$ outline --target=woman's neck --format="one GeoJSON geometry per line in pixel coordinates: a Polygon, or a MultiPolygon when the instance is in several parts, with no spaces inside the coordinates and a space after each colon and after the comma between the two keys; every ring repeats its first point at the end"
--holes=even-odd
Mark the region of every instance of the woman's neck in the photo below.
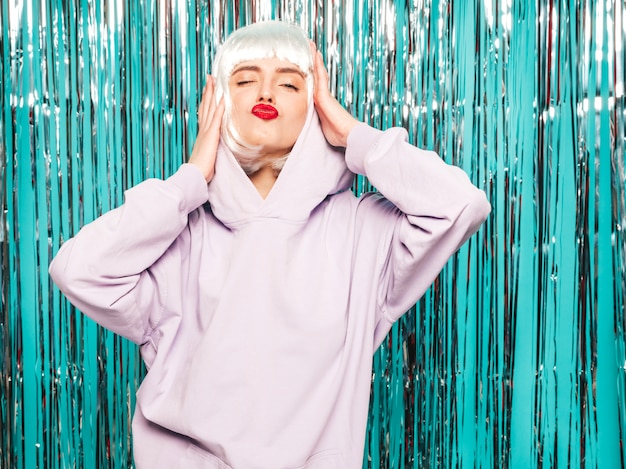
{"type": "Polygon", "coordinates": [[[265,165],[259,170],[253,174],[249,176],[252,182],[263,199],[265,199],[271,190],[278,176],[278,171],[272,167],[271,163],[265,165]]]}

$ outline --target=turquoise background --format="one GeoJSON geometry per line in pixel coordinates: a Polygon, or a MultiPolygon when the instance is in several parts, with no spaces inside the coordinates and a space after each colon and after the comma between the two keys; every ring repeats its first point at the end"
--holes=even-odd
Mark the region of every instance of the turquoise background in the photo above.
{"type": "MultiPolygon", "coordinates": [[[[625,119],[626,3],[614,0],[325,1],[87,0],[2,0],[0,14],[0,468],[131,467],[130,426],[136,388],[144,371],[135,346],[100,328],[76,311],[50,282],[46,268],[61,244],[84,224],[122,202],[124,190],[149,177],[167,177],[188,157],[195,138],[197,104],[217,46],[232,29],[259,19],[281,18],[304,25],[325,55],[336,96],[354,115],[378,128],[405,126],[414,144],[438,151],[442,158],[465,169],[475,183],[486,191],[494,210],[480,231],[455,254],[427,294],[394,328],[374,358],[371,405],[363,468],[445,467],[572,467],[625,468],[626,402],[625,306],[626,274],[625,119]]],[[[354,191],[368,190],[368,181],[357,178],[354,191]]]]}

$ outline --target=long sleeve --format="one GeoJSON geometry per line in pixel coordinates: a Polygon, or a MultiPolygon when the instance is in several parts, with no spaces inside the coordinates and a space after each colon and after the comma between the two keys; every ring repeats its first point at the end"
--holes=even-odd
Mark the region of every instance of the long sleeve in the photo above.
{"type": "MultiPolygon", "coordinates": [[[[378,344],[393,322],[412,306],[425,292],[453,253],[476,231],[489,214],[491,208],[483,192],[473,185],[463,170],[445,163],[436,153],[419,149],[408,143],[406,131],[401,128],[395,128],[382,132],[360,123],[350,134],[346,151],[346,162],[352,171],[366,176],[382,195],[397,208],[391,213],[387,208],[385,221],[389,226],[390,234],[383,263],[380,267],[379,294],[379,316],[375,340],[378,344]]],[[[379,198],[371,198],[374,204],[386,203],[379,198]]]]}
{"type": "Polygon", "coordinates": [[[199,170],[185,163],[175,174],[166,180],[150,179],[126,191],[124,205],[105,214],[83,228],[71,239],[64,243],[50,265],[49,272],[53,280],[72,303],[84,313],[105,327],[138,343],[144,342],[154,320],[164,302],[165,288],[157,283],[148,270],[166,251],[187,225],[188,214],[207,201],[207,185],[199,170]],[[136,295],[138,288],[149,303],[138,309],[136,295]],[[149,315],[139,313],[143,311],[150,311],[149,315]]]}

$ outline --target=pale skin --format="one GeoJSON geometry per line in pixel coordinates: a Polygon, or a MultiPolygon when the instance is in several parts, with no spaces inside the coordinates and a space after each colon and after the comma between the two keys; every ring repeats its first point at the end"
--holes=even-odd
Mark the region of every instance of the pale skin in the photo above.
{"type": "Polygon", "coordinates": [[[257,148],[261,155],[258,159],[262,162],[270,161],[289,153],[300,133],[306,120],[308,105],[308,93],[305,75],[290,62],[274,58],[260,60],[243,61],[235,67],[228,81],[231,109],[231,122],[239,137],[249,145],[257,148]],[[260,117],[252,111],[258,105],[266,109],[275,110],[275,115],[271,112],[269,118],[263,119],[268,114],[262,112],[260,117]]]}
{"type": "MultiPolygon", "coordinates": [[[[350,131],[359,123],[331,94],[328,87],[329,81],[328,73],[324,65],[322,55],[311,42],[311,48],[314,58],[314,68],[313,72],[314,82],[313,98],[315,107],[320,119],[321,127],[327,141],[332,145],[338,147],[346,147],[350,131]]],[[[224,108],[223,100],[216,104],[214,97],[215,80],[210,76],[203,91],[198,113],[199,126],[197,138],[189,162],[200,169],[207,182],[211,181],[214,175],[216,157],[224,108]]],[[[276,172],[271,166],[271,161],[290,152],[304,124],[304,119],[292,119],[296,128],[286,134],[294,136],[285,142],[283,133],[283,140],[279,141],[277,136],[267,135],[268,152],[260,156],[269,162],[249,178],[263,199],[268,195],[278,176],[276,172]]],[[[257,102],[263,103],[270,99],[275,99],[273,93],[283,93],[284,87],[274,90],[259,86],[258,91],[257,102]]],[[[258,62],[260,77],[267,77],[272,71],[267,69],[267,64],[263,64],[259,61],[249,61],[258,62]]],[[[282,97],[278,95],[276,100],[287,101],[289,97],[282,97]]],[[[235,81],[233,87],[242,81],[235,81]]],[[[234,92],[231,87],[231,97],[234,92]]]]}

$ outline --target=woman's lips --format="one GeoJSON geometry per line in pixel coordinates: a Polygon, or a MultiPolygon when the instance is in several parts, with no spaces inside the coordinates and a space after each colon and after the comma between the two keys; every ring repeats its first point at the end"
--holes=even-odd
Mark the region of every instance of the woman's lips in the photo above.
{"type": "Polygon", "coordinates": [[[278,117],[278,112],[273,106],[265,104],[258,104],[253,107],[251,112],[255,116],[261,119],[268,120],[274,119],[278,117]]]}

